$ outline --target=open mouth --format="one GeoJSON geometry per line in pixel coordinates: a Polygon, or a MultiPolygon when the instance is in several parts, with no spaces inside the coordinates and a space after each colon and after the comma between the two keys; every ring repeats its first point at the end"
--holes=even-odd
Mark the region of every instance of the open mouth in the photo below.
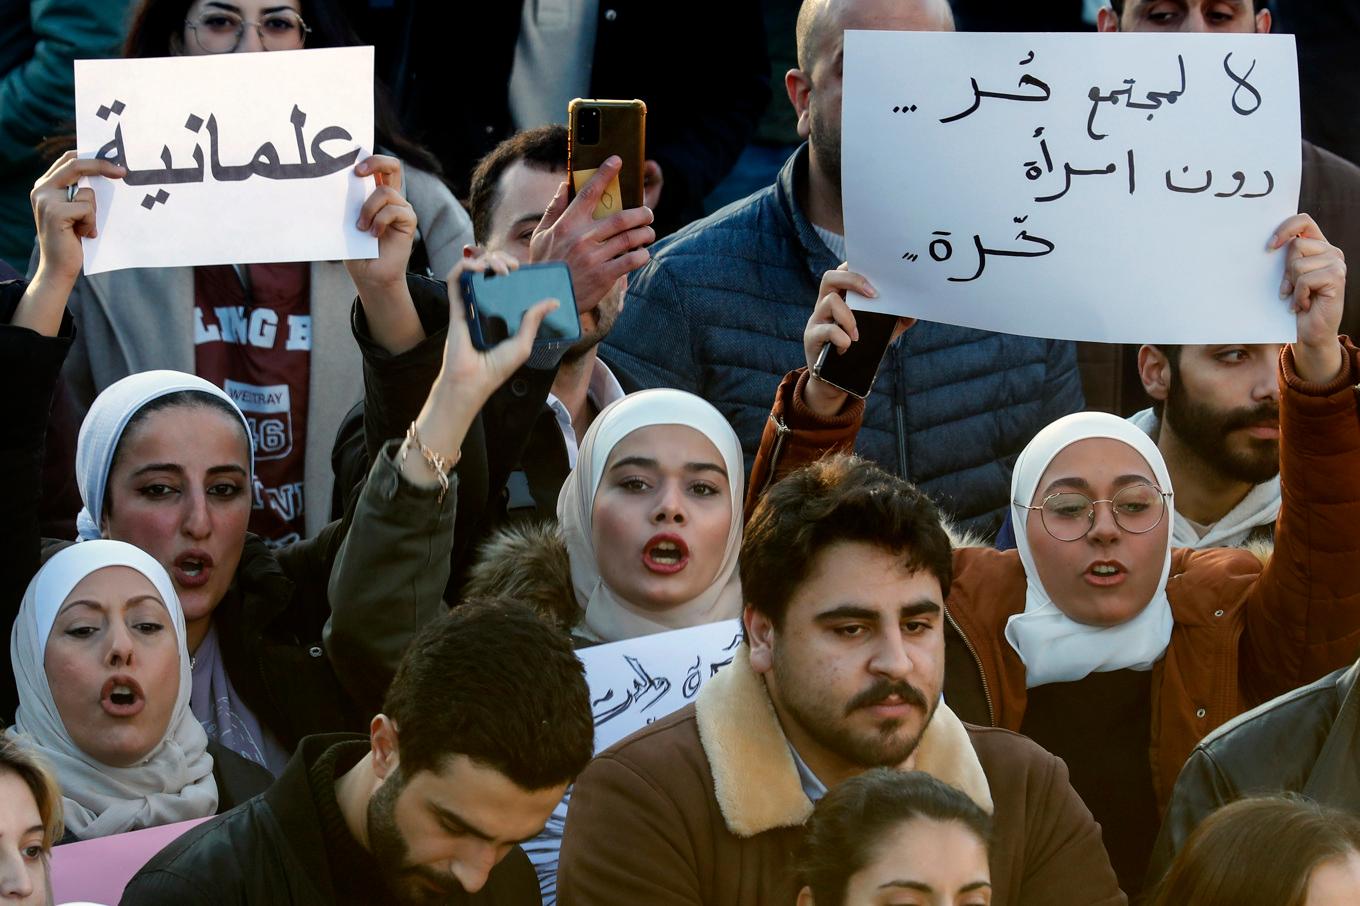
{"type": "Polygon", "coordinates": [[[136,680],[129,676],[121,675],[108,678],[101,691],[101,704],[106,713],[115,717],[131,717],[139,713],[145,707],[145,697],[142,689],[136,680]]]}
{"type": "Polygon", "coordinates": [[[1103,561],[1090,564],[1084,574],[1085,579],[1089,584],[1099,587],[1106,587],[1123,583],[1128,573],[1123,565],[1115,561],[1103,561]]]}
{"type": "Polygon", "coordinates": [[[198,587],[208,582],[213,564],[213,558],[205,552],[200,550],[191,550],[180,554],[173,562],[173,574],[178,584],[185,587],[198,587]]]}
{"type": "Polygon", "coordinates": [[[682,570],[687,564],[689,557],[688,547],[684,540],[677,535],[671,534],[659,534],[650,539],[644,547],[642,560],[645,566],[654,573],[669,574],[682,570]]]}

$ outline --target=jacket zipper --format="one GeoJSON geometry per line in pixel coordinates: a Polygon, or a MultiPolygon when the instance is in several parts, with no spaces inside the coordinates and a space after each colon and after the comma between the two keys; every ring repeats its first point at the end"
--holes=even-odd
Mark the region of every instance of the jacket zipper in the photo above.
{"type": "Polygon", "coordinates": [[[966,647],[972,657],[977,668],[982,685],[988,712],[990,726],[997,726],[993,702],[988,687],[985,673],[980,657],[968,637],[946,608],[945,615],[948,622],[963,640],[966,647]]]}
{"type": "Polygon", "coordinates": [[[770,420],[776,425],[776,440],[770,457],[767,477],[759,492],[762,496],[774,482],[774,477],[786,438],[790,431],[783,419],[771,413],[770,420]]]}
{"type": "Polygon", "coordinates": [[[905,418],[901,401],[897,399],[894,403],[896,425],[898,464],[899,474],[904,480],[911,481],[908,466],[905,433],[905,418]]]}

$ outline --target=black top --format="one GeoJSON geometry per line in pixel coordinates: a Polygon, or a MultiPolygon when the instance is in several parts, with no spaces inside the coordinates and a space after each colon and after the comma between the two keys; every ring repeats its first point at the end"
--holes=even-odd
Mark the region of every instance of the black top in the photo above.
{"type": "Polygon", "coordinates": [[[1049,684],[1028,689],[1028,702],[1021,732],[1067,763],[1072,784],[1102,828],[1104,842],[1122,889],[1133,898],[1143,885],[1144,875],[1159,825],[1150,759],[1151,705],[1151,671],[1125,670],[1092,674],[1075,682],[1049,684]]]}
{"type": "Polygon", "coordinates": [[[336,780],[370,752],[368,740],[357,739],[331,745],[309,769],[308,779],[324,844],[337,904],[348,903],[359,904],[397,901],[384,882],[380,866],[369,852],[351,835],[339,806],[335,786],[336,780]]]}
{"type": "MultiPolygon", "coordinates": [[[[129,906],[220,906],[250,904],[277,906],[340,906],[396,903],[382,882],[376,862],[349,833],[335,797],[334,779],[369,752],[368,738],[358,734],[334,734],[304,738],[282,775],[266,792],[230,812],[190,829],[151,859],[130,882],[120,902],[129,906]]],[[[536,875],[524,852],[516,846],[494,867],[484,887],[475,895],[458,894],[445,902],[484,906],[536,906],[540,901],[536,875]]]]}

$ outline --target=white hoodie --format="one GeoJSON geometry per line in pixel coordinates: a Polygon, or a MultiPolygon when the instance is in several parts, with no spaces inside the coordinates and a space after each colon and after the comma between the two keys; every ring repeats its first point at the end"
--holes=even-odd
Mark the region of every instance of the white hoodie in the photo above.
{"type": "MultiPolygon", "coordinates": [[[[1198,549],[1220,547],[1244,547],[1250,533],[1259,526],[1271,524],[1276,520],[1281,504],[1280,480],[1278,474],[1265,482],[1258,484],[1225,516],[1211,525],[1202,539],[1191,524],[1179,512],[1175,513],[1172,537],[1172,546],[1198,549]]],[[[1161,422],[1151,407],[1129,417],[1129,421],[1155,439],[1161,422]]]]}

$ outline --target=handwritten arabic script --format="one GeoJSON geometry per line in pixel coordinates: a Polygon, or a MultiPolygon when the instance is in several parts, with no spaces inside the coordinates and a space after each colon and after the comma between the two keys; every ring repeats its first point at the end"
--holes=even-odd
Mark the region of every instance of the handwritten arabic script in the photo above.
{"type": "Polygon", "coordinates": [[[1292,39],[1286,36],[1004,35],[848,32],[846,43],[842,170],[844,205],[850,262],[879,288],[880,301],[853,299],[855,306],[1013,333],[1059,338],[1141,342],[1277,341],[1292,338],[1293,323],[1274,295],[1284,262],[1265,253],[1265,239],[1297,206],[1299,167],[1297,84],[1292,39]],[[1233,300],[1230,318],[1205,299],[1233,300]]]}
{"type": "Polygon", "coordinates": [[[87,241],[86,272],[92,273],[121,267],[376,257],[376,243],[352,226],[373,181],[353,175],[353,165],[372,148],[372,48],[341,48],[292,53],[77,62],[76,71],[78,153],[108,160],[128,170],[123,180],[92,179],[98,208],[99,239],[87,241]]]}

